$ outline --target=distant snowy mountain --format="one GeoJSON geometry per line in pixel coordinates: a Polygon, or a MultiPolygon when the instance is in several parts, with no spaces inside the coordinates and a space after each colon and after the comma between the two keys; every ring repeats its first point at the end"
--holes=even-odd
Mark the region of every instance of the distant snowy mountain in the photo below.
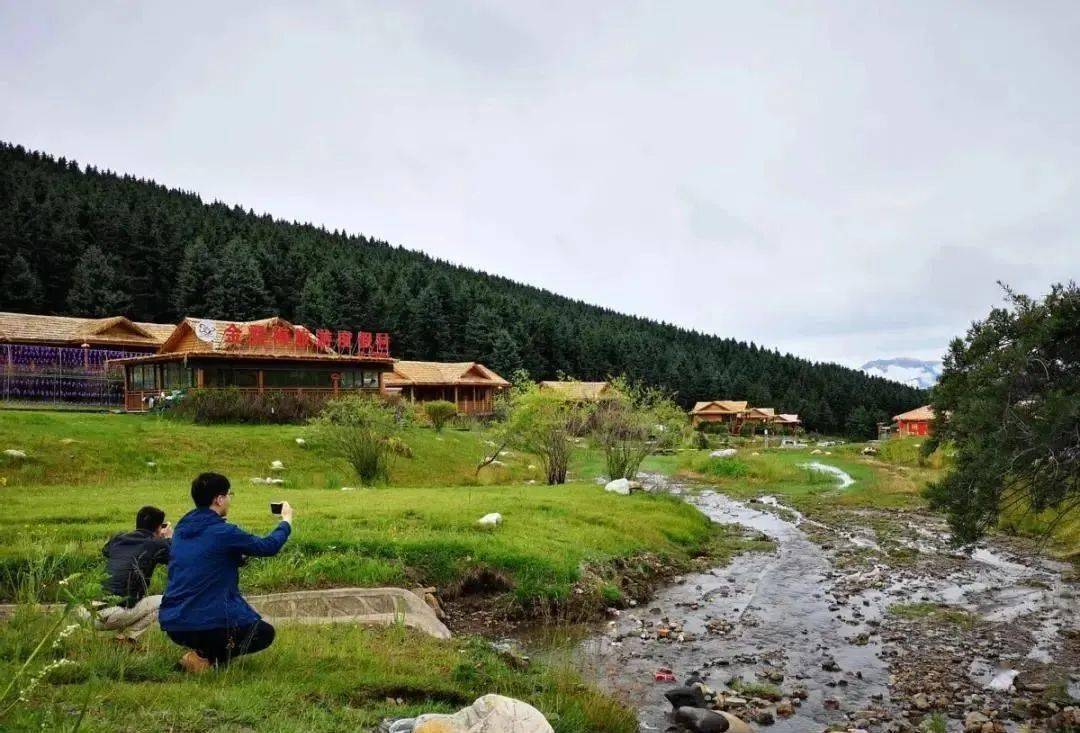
{"type": "Polygon", "coordinates": [[[863,371],[871,375],[884,377],[888,379],[924,389],[935,385],[941,373],[941,362],[919,360],[912,358],[897,357],[899,358],[881,359],[868,362],[860,367],[863,371]]]}

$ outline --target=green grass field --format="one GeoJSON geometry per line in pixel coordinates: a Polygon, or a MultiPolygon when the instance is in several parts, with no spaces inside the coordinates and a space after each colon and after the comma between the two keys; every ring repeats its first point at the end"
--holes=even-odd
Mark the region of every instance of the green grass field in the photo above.
{"type": "MultiPolygon", "coordinates": [[[[63,578],[76,571],[91,579],[101,568],[100,547],[112,533],[129,528],[139,505],[155,503],[174,521],[190,508],[189,484],[197,472],[213,469],[232,477],[236,494],[229,519],[254,532],[268,531],[275,523],[266,506],[271,499],[287,498],[297,509],[293,537],[279,557],[251,561],[241,574],[245,591],[360,585],[436,585],[448,596],[472,579],[495,577],[508,586],[504,607],[537,613],[573,604],[602,606],[620,602],[622,573],[632,572],[635,558],[651,557],[677,569],[701,551],[733,552],[744,544],[736,535],[719,532],[691,507],[670,497],[610,495],[594,482],[595,457],[584,450],[573,471],[578,483],[555,487],[526,483],[538,474],[530,457],[511,454],[476,475],[476,462],[493,450],[484,432],[413,428],[405,435],[414,457],[396,459],[389,486],[359,489],[347,465],[325,456],[303,426],[197,426],[146,416],[0,411],[0,448],[26,451],[27,459],[0,459],[4,510],[0,517],[0,597],[7,601],[53,599],[63,578]],[[505,523],[492,531],[476,527],[477,518],[494,510],[503,513],[505,523]],[[253,485],[250,478],[282,476],[285,486],[253,485]],[[274,459],[285,464],[282,473],[268,470],[274,459]]],[[[82,629],[47,655],[73,662],[52,672],[7,714],[0,700],[0,729],[70,729],[85,699],[90,703],[83,730],[263,731],[360,730],[386,716],[453,710],[488,692],[501,692],[537,704],[559,732],[636,731],[635,717],[626,707],[594,691],[570,671],[537,665],[526,671],[509,668],[480,641],[466,637],[440,643],[401,629],[288,627],[273,648],[203,680],[191,680],[172,668],[181,652],[156,629],[148,633],[145,649],[130,652],[82,629]]],[[[0,623],[0,688],[43,635],[49,617],[27,611],[15,623],[0,623]]]]}

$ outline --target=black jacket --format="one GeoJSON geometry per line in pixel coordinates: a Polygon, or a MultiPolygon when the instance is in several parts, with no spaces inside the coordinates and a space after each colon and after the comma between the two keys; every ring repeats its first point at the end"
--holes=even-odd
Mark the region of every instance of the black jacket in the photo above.
{"type": "Polygon", "coordinates": [[[157,537],[148,530],[136,530],[118,534],[111,538],[103,548],[102,553],[107,559],[107,578],[102,585],[107,593],[121,598],[120,605],[129,608],[135,605],[146,595],[154,570],[158,564],[168,563],[171,544],[170,540],[157,537]]]}

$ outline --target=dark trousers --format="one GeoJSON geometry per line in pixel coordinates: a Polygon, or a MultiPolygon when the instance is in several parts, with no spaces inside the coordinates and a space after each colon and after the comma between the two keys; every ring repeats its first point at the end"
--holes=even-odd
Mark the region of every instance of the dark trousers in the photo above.
{"type": "Polygon", "coordinates": [[[176,643],[195,651],[215,665],[225,666],[234,658],[242,655],[256,653],[270,646],[275,638],[275,627],[261,620],[250,626],[193,631],[167,631],[168,636],[176,643]]]}

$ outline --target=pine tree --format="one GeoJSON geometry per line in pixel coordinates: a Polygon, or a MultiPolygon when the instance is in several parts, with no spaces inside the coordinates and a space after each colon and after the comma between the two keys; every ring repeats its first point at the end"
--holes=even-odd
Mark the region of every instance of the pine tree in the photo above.
{"type": "Polygon", "coordinates": [[[42,309],[43,288],[41,283],[27,261],[21,253],[17,253],[9,263],[0,282],[0,289],[7,294],[6,300],[9,307],[18,312],[37,313],[42,309]]]}
{"type": "Polygon", "coordinates": [[[185,247],[183,259],[180,265],[173,294],[173,313],[178,319],[189,316],[204,317],[209,315],[207,302],[210,290],[213,286],[218,267],[203,236],[198,236],[185,247]]]}
{"type": "Polygon", "coordinates": [[[222,253],[219,266],[207,299],[206,307],[208,317],[232,320],[254,320],[272,316],[273,304],[267,292],[256,257],[243,239],[237,236],[229,241],[222,253]]]}
{"type": "Polygon", "coordinates": [[[510,375],[525,366],[516,341],[507,329],[500,328],[495,332],[489,366],[498,373],[504,375],[510,375]]]}
{"type": "Polygon", "coordinates": [[[130,303],[130,298],[122,288],[112,265],[101,250],[95,246],[89,246],[78,262],[74,271],[72,284],[67,297],[68,310],[74,315],[86,317],[101,317],[119,315],[125,312],[130,303]]]}

